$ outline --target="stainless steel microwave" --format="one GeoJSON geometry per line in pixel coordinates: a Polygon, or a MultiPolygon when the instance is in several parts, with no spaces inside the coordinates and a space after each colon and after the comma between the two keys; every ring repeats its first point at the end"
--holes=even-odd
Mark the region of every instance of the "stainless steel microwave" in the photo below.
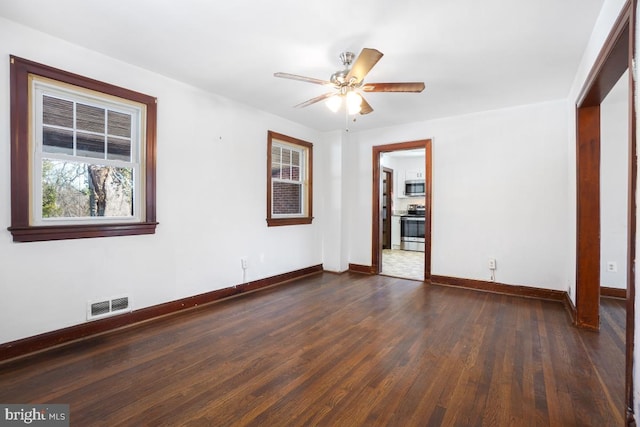
{"type": "Polygon", "coordinates": [[[426,196],[426,191],[425,180],[406,180],[405,183],[405,193],[404,191],[405,196],[426,196]]]}

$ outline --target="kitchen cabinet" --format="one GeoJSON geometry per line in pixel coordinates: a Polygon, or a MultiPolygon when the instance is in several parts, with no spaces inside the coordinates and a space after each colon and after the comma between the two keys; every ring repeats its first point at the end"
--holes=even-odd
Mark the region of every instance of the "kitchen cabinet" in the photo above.
{"type": "Polygon", "coordinates": [[[421,197],[425,196],[411,196],[406,194],[405,181],[425,181],[425,174],[424,169],[408,169],[406,170],[402,170],[398,172],[395,185],[396,185],[397,190],[396,192],[397,198],[421,197]]]}
{"type": "Polygon", "coordinates": [[[400,215],[393,215],[391,225],[391,249],[401,249],[401,234],[400,215]]]}
{"type": "Polygon", "coordinates": [[[424,180],[425,178],[425,174],[424,170],[417,169],[415,170],[407,170],[405,174],[405,180],[424,180]]]}

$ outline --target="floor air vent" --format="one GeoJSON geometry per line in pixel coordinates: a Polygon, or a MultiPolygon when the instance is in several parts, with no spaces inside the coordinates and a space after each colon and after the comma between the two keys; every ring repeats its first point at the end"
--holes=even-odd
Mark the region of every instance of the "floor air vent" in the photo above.
{"type": "Polygon", "coordinates": [[[129,297],[119,297],[104,301],[88,302],[87,319],[92,320],[99,318],[106,317],[130,311],[129,297]]]}

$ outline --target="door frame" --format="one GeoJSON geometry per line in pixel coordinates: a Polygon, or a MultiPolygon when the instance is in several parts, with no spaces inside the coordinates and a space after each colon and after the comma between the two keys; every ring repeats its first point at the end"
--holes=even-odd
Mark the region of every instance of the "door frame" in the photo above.
{"type": "MultiPolygon", "coordinates": [[[[391,214],[393,207],[393,190],[394,184],[393,173],[393,169],[392,169],[383,166],[382,170],[383,174],[388,174],[387,187],[388,189],[386,197],[387,213],[387,218],[388,218],[386,227],[387,227],[389,243],[389,247],[392,248],[392,243],[391,228],[392,230],[391,222],[392,224],[391,214]]],[[[384,221],[383,222],[382,227],[385,228],[384,221]]],[[[383,247],[385,242],[382,242],[383,247]]]]}
{"type": "Polygon", "coordinates": [[[380,190],[381,171],[380,158],[381,154],[390,152],[425,148],[425,241],[424,264],[424,281],[430,281],[431,275],[431,244],[432,238],[431,227],[432,205],[432,139],[419,140],[375,146],[372,147],[372,162],[373,160],[372,175],[372,254],[371,269],[373,274],[380,274],[382,267],[382,245],[381,238],[382,232],[380,190]]]}
{"type": "Polygon", "coordinates": [[[599,330],[600,267],[600,104],[627,69],[629,70],[629,125],[628,129],[629,161],[627,222],[627,268],[625,380],[626,425],[635,425],[633,410],[633,361],[635,302],[636,215],[637,162],[636,153],[636,118],[634,100],[635,91],[633,66],[635,54],[635,15],[637,0],[627,0],[590,72],[576,103],[576,192],[577,198],[576,221],[576,299],[575,322],[578,327],[595,330],[599,330]]]}

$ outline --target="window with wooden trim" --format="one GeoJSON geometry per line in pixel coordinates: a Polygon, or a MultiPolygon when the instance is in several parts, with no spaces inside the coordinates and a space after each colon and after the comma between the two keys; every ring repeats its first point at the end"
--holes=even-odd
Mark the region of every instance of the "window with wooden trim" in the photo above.
{"type": "Polygon", "coordinates": [[[308,224],[312,222],[312,144],[295,138],[269,131],[268,135],[267,166],[268,173],[267,178],[267,222],[269,226],[276,226],[300,224],[308,224]]]}
{"type": "Polygon", "coordinates": [[[12,56],[11,60],[12,192],[12,224],[10,228],[14,241],[34,241],[126,235],[151,234],[155,232],[155,147],[156,103],[155,98],[12,56]]]}

